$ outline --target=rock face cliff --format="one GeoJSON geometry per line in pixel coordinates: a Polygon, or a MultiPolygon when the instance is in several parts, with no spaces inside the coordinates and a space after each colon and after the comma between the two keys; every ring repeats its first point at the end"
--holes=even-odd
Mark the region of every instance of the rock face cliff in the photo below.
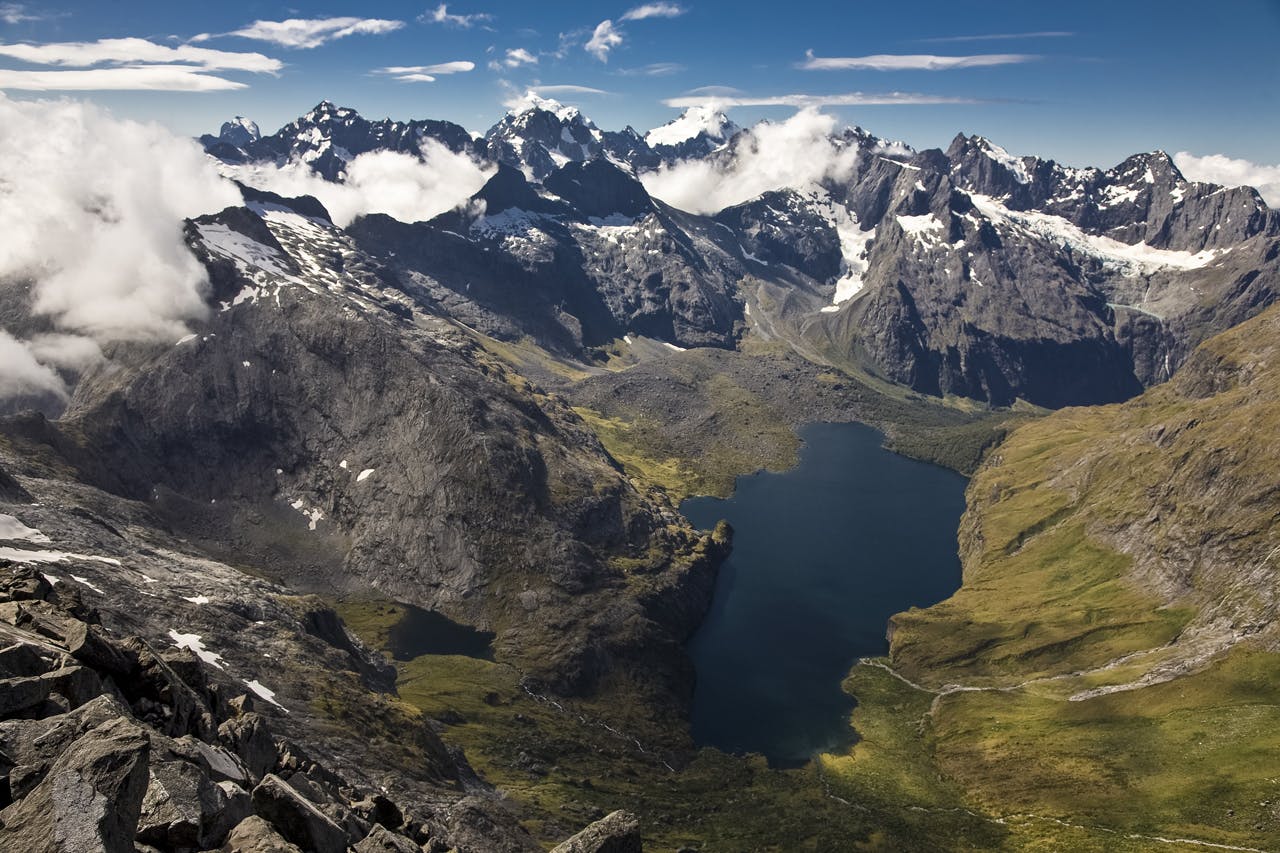
{"type": "Polygon", "coordinates": [[[680,696],[690,685],[673,647],[688,627],[663,625],[651,615],[665,611],[664,598],[710,587],[685,576],[712,571],[704,541],[659,494],[642,492],[621,473],[591,432],[563,402],[542,392],[482,348],[475,335],[422,298],[329,222],[274,202],[257,202],[191,223],[189,242],[210,268],[218,309],[181,342],[122,353],[111,367],[84,378],[70,407],[58,423],[30,425],[27,436],[57,450],[83,481],[130,499],[147,502],[173,524],[225,556],[260,562],[268,574],[306,589],[372,589],[390,598],[434,610],[498,635],[499,654],[560,691],[589,691],[616,658],[640,661],[680,696]],[[618,562],[651,555],[643,576],[629,577],[618,562]]]}
{"type": "MultiPolygon", "coordinates": [[[[575,413],[483,349],[480,338],[332,225],[316,202],[249,193],[252,202],[188,224],[187,242],[211,273],[211,315],[178,342],[120,347],[102,367],[81,377],[73,400],[56,422],[31,412],[0,423],[0,571],[12,586],[0,630],[17,645],[5,652],[0,722],[10,792],[2,819],[13,845],[65,837],[71,846],[132,850],[135,842],[157,849],[393,849],[526,850],[538,847],[459,754],[443,746],[431,723],[395,699],[395,671],[351,636],[331,610],[307,593],[390,599],[432,610],[495,634],[494,655],[531,694],[597,695],[605,681],[628,684],[628,699],[678,714],[691,693],[692,675],[680,647],[704,612],[725,540],[695,532],[662,494],[641,488],[626,477],[575,413]],[[50,728],[67,735],[39,750],[29,745],[50,728]]],[[[638,843],[633,824],[598,827],[588,838],[638,843]]]]}

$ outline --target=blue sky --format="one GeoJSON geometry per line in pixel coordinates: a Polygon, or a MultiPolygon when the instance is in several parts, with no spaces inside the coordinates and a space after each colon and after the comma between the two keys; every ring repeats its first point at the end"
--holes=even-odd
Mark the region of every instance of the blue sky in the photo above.
{"type": "Polygon", "coordinates": [[[232,0],[211,4],[42,0],[25,4],[0,1],[0,87],[15,98],[68,96],[93,100],[126,117],[158,121],[185,135],[213,130],[230,115],[245,114],[270,132],[325,98],[371,117],[442,118],[484,131],[502,115],[504,101],[529,88],[579,106],[602,127],[649,129],[679,114],[665,102],[713,93],[746,103],[729,111],[739,123],[790,116],[796,107],[750,105],[764,98],[798,95],[837,101],[822,108],[842,120],[918,147],[945,146],[957,131],[982,133],[1016,153],[1034,153],[1074,165],[1112,165],[1130,153],[1158,148],[1280,164],[1280,0],[1221,0],[1217,2],[945,2],[879,3],[790,0],[786,2],[558,3],[458,0],[438,15],[438,2],[336,2],[304,6],[232,0]],[[136,85],[187,89],[244,86],[214,91],[102,91],[101,86],[136,85]],[[177,54],[132,42],[107,49],[102,39],[139,39],[177,54]],[[271,21],[351,21],[275,28],[271,21]],[[378,73],[378,69],[445,65],[445,69],[378,73]],[[889,95],[905,104],[850,103],[889,95]],[[925,64],[961,66],[924,71],[925,64]],[[192,60],[207,67],[193,76],[192,60]]]}

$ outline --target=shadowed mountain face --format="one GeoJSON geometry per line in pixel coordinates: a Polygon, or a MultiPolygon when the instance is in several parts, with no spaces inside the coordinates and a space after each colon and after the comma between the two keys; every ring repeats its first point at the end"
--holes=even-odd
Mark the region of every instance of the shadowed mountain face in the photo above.
{"type": "Polygon", "coordinates": [[[823,361],[871,372],[925,394],[972,397],[1002,406],[1021,398],[1047,407],[1121,400],[1167,378],[1199,341],[1253,315],[1276,299],[1280,220],[1251,189],[1188,183],[1163,151],[1135,156],[1109,170],[1068,168],[1032,157],[1015,157],[983,137],[957,136],[947,151],[915,151],[853,128],[829,139],[847,169],[816,184],[772,190],[710,217],[680,212],[649,196],[640,180],[651,170],[692,163],[729,178],[753,155],[754,136],[717,115],[690,114],[643,137],[633,131],[603,132],[575,109],[537,100],[507,115],[480,141],[442,122],[367,122],[352,111],[324,104],[272,136],[254,139],[243,123],[229,122],[223,138],[205,137],[209,152],[226,160],[301,161],[328,180],[342,180],[346,163],[365,151],[416,152],[427,138],[501,167],[486,187],[454,213],[411,226],[373,215],[355,223],[350,232],[405,288],[425,293],[466,323],[502,338],[531,337],[542,346],[578,359],[627,334],[644,335],[682,346],[735,347],[746,329],[762,330],[823,361]]]}

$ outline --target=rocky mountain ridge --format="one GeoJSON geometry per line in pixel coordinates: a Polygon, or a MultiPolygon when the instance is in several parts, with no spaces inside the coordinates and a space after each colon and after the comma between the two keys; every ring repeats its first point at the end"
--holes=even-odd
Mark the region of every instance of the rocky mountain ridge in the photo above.
{"type": "Polygon", "coordinates": [[[1048,407],[1123,399],[1168,377],[1199,341],[1245,319],[1276,299],[1280,220],[1250,188],[1225,188],[1188,182],[1163,152],[1133,156],[1110,170],[1069,168],[1033,157],[1015,157],[982,137],[957,136],[947,151],[915,151],[854,128],[830,137],[842,170],[814,185],[779,188],[710,216],[681,212],[650,197],[643,180],[656,169],[697,162],[729,178],[751,158],[755,138],[720,115],[691,112],[649,135],[603,132],[577,110],[536,98],[508,114],[478,142],[455,126],[365,122],[350,111],[324,105],[267,140],[278,163],[302,151],[318,173],[332,180],[347,154],[380,146],[410,152],[427,135],[474,157],[521,171],[530,186],[505,173],[453,213],[427,224],[356,223],[362,235],[381,232],[376,251],[387,266],[407,278],[450,267],[446,257],[476,255],[450,272],[452,292],[486,292],[482,306],[459,309],[497,334],[531,334],[540,345],[584,361],[606,341],[642,334],[682,346],[734,347],[745,331],[769,329],[809,357],[873,374],[928,394],[966,396],[1005,406],[1020,398],[1048,407]],[[654,209],[661,229],[646,225],[641,215],[654,209]],[[348,128],[378,128],[351,142],[348,128]]]}

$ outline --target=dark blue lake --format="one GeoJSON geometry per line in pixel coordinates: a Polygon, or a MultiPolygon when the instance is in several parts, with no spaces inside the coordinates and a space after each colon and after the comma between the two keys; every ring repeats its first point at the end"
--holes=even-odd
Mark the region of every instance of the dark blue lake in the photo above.
{"type": "Polygon", "coordinates": [[[859,424],[813,424],[803,428],[799,465],[783,473],[759,473],[739,478],[730,500],[700,497],[685,500],[680,509],[697,527],[710,528],[723,517],[735,528],[733,553],[722,567],[710,613],[688,646],[698,672],[691,719],[695,741],[733,753],[762,752],[776,767],[801,764],[817,752],[845,748],[857,739],[848,722],[854,702],[840,687],[858,657],[885,655],[888,617],[912,606],[928,606],[949,597],[961,584],[956,537],[967,479],[949,470],[884,451],[880,432],[859,424]]]}

